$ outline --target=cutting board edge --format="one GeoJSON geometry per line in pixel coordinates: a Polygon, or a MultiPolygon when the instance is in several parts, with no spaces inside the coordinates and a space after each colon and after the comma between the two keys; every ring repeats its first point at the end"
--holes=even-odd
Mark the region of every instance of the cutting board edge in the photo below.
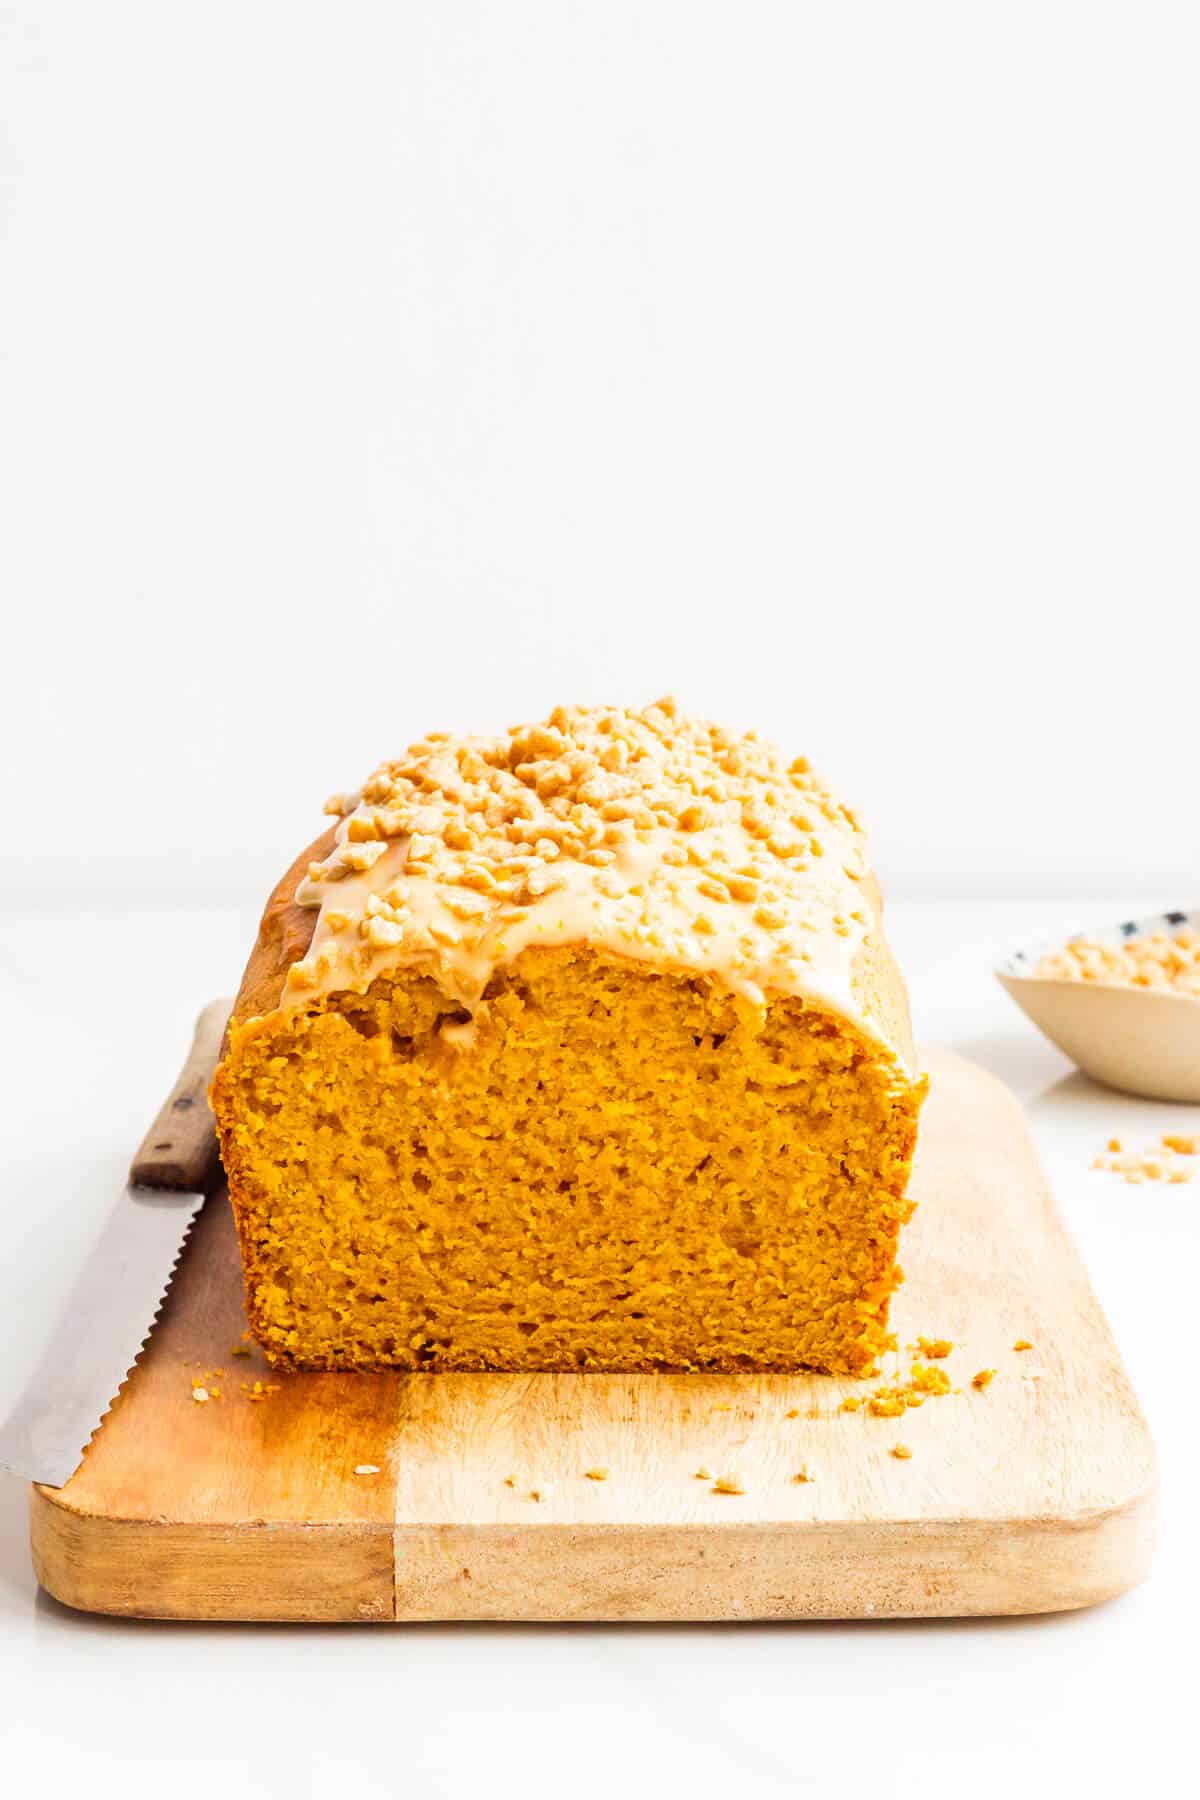
{"type": "Polygon", "coordinates": [[[83,1612],[145,1619],[244,1622],[609,1622],[863,1619],[1023,1615],[1080,1609],[1109,1600],[1139,1584],[1149,1573],[1156,1537],[1158,1486],[1153,1468],[1149,1479],[1107,1507],[1070,1515],[904,1521],[657,1523],[542,1524],[515,1532],[505,1523],[335,1525],[261,1522],[229,1526],[116,1519],[75,1509],[50,1488],[31,1489],[31,1539],[37,1580],[56,1601],[83,1612]],[[321,1581],[311,1579],[312,1556],[321,1556],[321,1581]],[[931,1584],[930,1565],[942,1558],[947,1566],[931,1584]]]}
{"type": "Polygon", "coordinates": [[[272,1522],[225,1524],[113,1517],[75,1507],[57,1490],[34,1484],[30,1491],[30,1540],[34,1571],[40,1585],[55,1600],[77,1611],[102,1615],[165,1620],[273,1622],[390,1622],[394,1616],[394,1528],[390,1523],[272,1522]],[[320,1552],[320,1580],[313,1582],[310,1558],[320,1552]]]}

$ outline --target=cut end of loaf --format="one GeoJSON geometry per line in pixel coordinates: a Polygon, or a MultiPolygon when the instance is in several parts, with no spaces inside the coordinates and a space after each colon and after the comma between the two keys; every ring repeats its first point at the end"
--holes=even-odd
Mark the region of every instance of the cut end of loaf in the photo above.
{"type": "Polygon", "coordinates": [[[252,1331],[275,1365],[313,1369],[706,1371],[814,1369],[862,1375],[888,1344],[887,1318],[922,1090],[898,1057],[845,1019],[793,997],[755,1009],[713,981],[645,967],[586,947],[531,948],[494,975],[472,1017],[459,1011],[429,976],[410,970],[236,1026],[212,1092],[242,1247],[252,1331]]]}

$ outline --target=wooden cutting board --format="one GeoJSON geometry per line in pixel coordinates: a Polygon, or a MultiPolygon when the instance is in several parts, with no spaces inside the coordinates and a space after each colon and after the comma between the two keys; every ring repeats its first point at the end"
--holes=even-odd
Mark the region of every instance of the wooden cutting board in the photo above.
{"type": "Polygon", "coordinates": [[[39,1580],[58,1599],[87,1610],[162,1618],[292,1620],[614,1620],[943,1616],[1032,1612],[1084,1606],[1127,1589],[1148,1571],[1154,1512],[1154,1451],[1115,1347],[1041,1174],[1017,1102],[992,1078],[963,1059],[929,1054],[932,1082],[913,1185],[920,1207],[902,1248],[908,1279],[893,1308],[901,1349],[883,1379],[907,1373],[916,1334],[950,1337],[956,1349],[942,1362],[956,1390],[893,1419],[840,1411],[842,1400],[880,1385],[816,1376],[272,1376],[259,1355],[232,1357],[244,1327],[235,1241],[223,1193],[205,1206],[152,1341],[67,1486],[32,1490],[32,1547],[39,1580]],[[220,1397],[197,1403],[192,1386],[217,1369],[220,1397]],[[742,1493],[720,1493],[697,1469],[738,1477],[742,1493]],[[970,1381],[984,1367],[998,1371],[985,1391],[970,1381]],[[253,1382],[278,1385],[252,1400],[253,1382]]]}

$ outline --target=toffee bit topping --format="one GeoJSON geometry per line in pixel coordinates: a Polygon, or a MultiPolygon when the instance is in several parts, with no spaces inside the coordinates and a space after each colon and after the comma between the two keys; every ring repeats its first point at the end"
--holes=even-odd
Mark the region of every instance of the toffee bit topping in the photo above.
{"type": "Polygon", "coordinates": [[[1200,998],[1200,932],[1187,927],[1172,933],[1160,932],[1114,944],[1081,937],[1068,942],[1062,949],[1042,957],[1032,972],[1038,978],[1168,991],[1200,998]]]}
{"type": "Polygon", "coordinates": [[[767,992],[804,993],[820,966],[822,999],[858,1018],[849,973],[872,918],[860,884],[867,875],[860,826],[801,758],[788,763],[768,741],[683,715],[671,699],[640,709],[559,707],[545,720],[491,738],[431,734],[373,772],[359,793],[334,796],[329,805],[339,820],[333,849],[297,888],[297,903],[321,909],[310,951],[289,969],[283,1004],[300,1007],[339,987],[362,991],[384,968],[419,967],[468,1008],[477,1003],[492,970],[530,944],[587,942],[629,957],[670,962],[717,977],[761,1010],[767,992]]]}

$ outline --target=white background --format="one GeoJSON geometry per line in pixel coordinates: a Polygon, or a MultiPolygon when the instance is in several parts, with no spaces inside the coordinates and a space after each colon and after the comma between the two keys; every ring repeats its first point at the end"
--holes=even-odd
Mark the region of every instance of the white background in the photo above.
{"type": "Polygon", "coordinates": [[[891,891],[1195,890],[1200,816],[1189,802],[1200,622],[1195,502],[1200,473],[1200,236],[1197,232],[1199,23],[1194,6],[1079,4],[708,5],[692,0],[341,5],[6,0],[0,52],[4,243],[0,279],[0,587],[7,615],[0,762],[22,828],[5,834],[0,879],[10,898],[257,895],[321,825],[320,802],[428,727],[499,727],[568,699],[648,700],[669,689],[697,710],[765,728],[818,761],[868,814],[891,891]]]}
{"type": "Polygon", "coordinates": [[[99,1205],[157,1099],[197,1006],[234,980],[265,888],[321,823],[320,802],[427,727],[499,727],[566,699],[644,701],[663,693],[812,755],[869,816],[923,1035],[971,1052],[1016,1086],[1146,1403],[1164,1460],[1164,1546],[1151,1584],[1098,1613],[1039,1623],[788,1630],[302,1632],[149,1628],[81,1621],[34,1594],[19,1483],[0,1480],[0,1783],[128,1795],[388,1794],[855,1791],[852,1758],[873,1795],[1164,1789],[1163,1765],[1192,1755],[1194,1404],[1189,1392],[1198,1211],[1189,1190],[1100,1192],[1085,1165],[1109,1129],[1162,1129],[1155,1113],[1081,1087],[993,988],[990,957],[1047,919],[1066,929],[1135,903],[1200,900],[1200,809],[1196,808],[1200,432],[1200,12],[1191,4],[866,4],[393,0],[392,4],[0,0],[0,796],[0,979],[5,1207],[13,1220],[99,1205]],[[50,1076],[66,1044],[79,1069],[64,1092],[50,1076]]]}

